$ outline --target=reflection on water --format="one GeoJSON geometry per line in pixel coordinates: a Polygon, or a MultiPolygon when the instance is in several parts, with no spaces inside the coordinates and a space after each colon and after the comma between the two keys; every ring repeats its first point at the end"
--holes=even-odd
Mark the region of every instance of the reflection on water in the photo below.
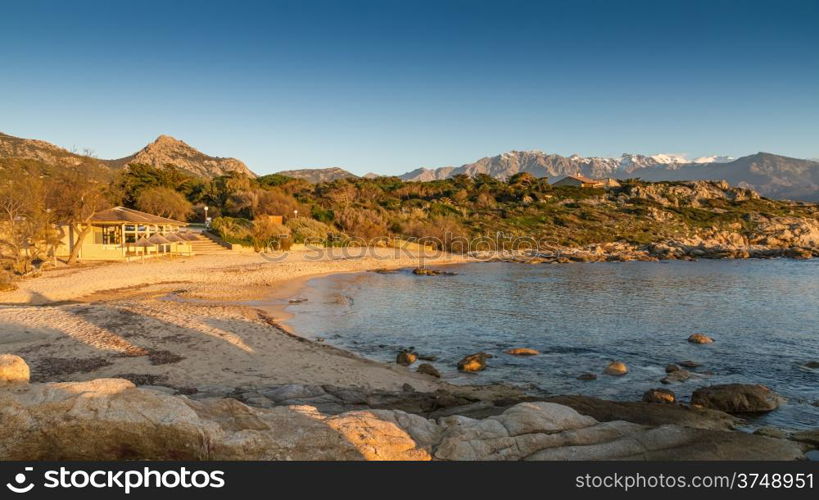
{"type": "Polygon", "coordinates": [[[382,361],[393,361],[399,348],[413,346],[421,353],[438,356],[437,366],[452,383],[484,383],[502,381],[532,386],[554,394],[578,393],[624,400],[638,400],[646,389],[659,386],[666,364],[688,359],[703,363],[700,372],[713,371],[713,375],[669,387],[684,401],[697,386],[727,382],[764,383],[789,399],[789,404],[754,423],[794,427],[819,427],[819,408],[810,405],[819,399],[819,371],[800,366],[807,361],[819,361],[819,261],[770,260],[714,261],[651,263],[632,262],[556,265],[472,264],[455,267],[458,276],[420,277],[407,272],[391,274],[363,273],[312,280],[303,295],[309,301],[287,308],[296,316],[289,322],[301,335],[326,338],[330,343],[382,361]],[[481,374],[460,374],[453,368],[460,356],[482,350],[498,355],[481,374]],[[583,383],[575,378],[584,371],[599,373],[610,360],[626,361],[631,371],[627,376],[618,378],[601,375],[597,381],[583,383]],[[509,347],[531,347],[544,354],[529,358],[517,358],[500,353],[509,347]],[[715,344],[704,346],[689,344],[685,339],[693,332],[703,332],[717,339],[715,344]]]}

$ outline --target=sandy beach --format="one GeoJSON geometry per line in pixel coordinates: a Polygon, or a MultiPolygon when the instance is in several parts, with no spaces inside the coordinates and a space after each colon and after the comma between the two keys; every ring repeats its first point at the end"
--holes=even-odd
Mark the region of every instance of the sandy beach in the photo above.
{"type": "Polygon", "coordinates": [[[229,253],[137,262],[103,264],[50,271],[37,278],[20,282],[17,290],[0,294],[0,351],[21,356],[32,366],[32,381],[77,381],[105,377],[124,377],[142,385],[161,385],[187,390],[224,392],[238,386],[289,384],[322,384],[369,389],[399,390],[408,383],[417,390],[428,391],[442,386],[436,379],[399,367],[366,360],[335,348],[301,339],[278,326],[282,314],[273,306],[263,310],[246,302],[254,298],[285,302],[296,295],[302,283],[313,276],[379,269],[462,263],[464,259],[457,256],[410,253],[381,248],[358,251],[297,252],[271,259],[252,253],[229,253]]]}

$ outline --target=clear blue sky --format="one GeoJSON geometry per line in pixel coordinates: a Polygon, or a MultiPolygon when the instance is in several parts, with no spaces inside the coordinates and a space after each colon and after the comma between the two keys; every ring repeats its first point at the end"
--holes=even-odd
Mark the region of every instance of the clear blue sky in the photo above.
{"type": "Polygon", "coordinates": [[[561,154],[618,155],[624,152],[744,155],[762,150],[798,157],[819,157],[819,1],[584,1],[542,2],[299,1],[287,2],[197,1],[4,1],[0,8],[0,132],[42,139],[64,146],[91,147],[102,159],[130,155],[160,134],[173,135],[209,154],[238,157],[260,174],[292,168],[340,166],[355,172],[399,173],[421,166],[458,165],[513,149],[540,149],[561,154]]]}

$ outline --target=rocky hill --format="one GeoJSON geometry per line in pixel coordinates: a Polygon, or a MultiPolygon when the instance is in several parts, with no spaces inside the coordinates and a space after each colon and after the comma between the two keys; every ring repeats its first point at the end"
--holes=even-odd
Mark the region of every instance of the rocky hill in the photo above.
{"type": "Polygon", "coordinates": [[[37,161],[52,165],[70,166],[74,166],[89,162],[99,162],[89,156],[76,153],[41,140],[19,138],[5,134],[0,133],[0,159],[25,159],[37,161]]]}
{"type": "Polygon", "coordinates": [[[172,137],[163,135],[136,153],[123,158],[111,160],[101,160],[86,154],[79,154],[40,140],[19,138],[0,133],[0,160],[12,160],[16,159],[33,160],[50,166],[74,166],[91,163],[114,169],[127,168],[128,165],[137,163],[160,167],[172,165],[197,176],[210,178],[233,172],[241,173],[252,177],[256,175],[242,162],[233,158],[223,158],[206,155],[185,143],[172,137]]]}
{"type": "Polygon", "coordinates": [[[198,176],[211,178],[233,172],[255,177],[254,173],[242,162],[234,158],[226,158],[209,156],[201,152],[182,141],[166,135],[161,135],[153,142],[134,154],[120,159],[104,161],[113,168],[125,167],[130,164],[146,164],[156,167],[162,167],[172,165],[198,176]]]}
{"type": "Polygon", "coordinates": [[[331,168],[312,169],[288,170],[277,172],[277,174],[299,179],[303,179],[314,184],[324,182],[328,182],[339,179],[346,178],[358,178],[355,174],[338,167],[329,167],[331,168]]]}
{"type": "Polygon", "coordinates": [[[728,157],[712,156],[689,160],[679,155],[643,155],[625,154],[618,158],[571,156],[564,156],[536,151],[512,151],[500,155],[483,158],[475,162],[457,167],[443,167],[435,169],[420,168],[399,176],[405,181],[428,181],[448,178],[463,174],[473,177],[479,174],[485,174],[500,179],[506,179],[517,173],[524,172],[553,181],[563,176],[580,174],[592,178],[612,177],[622,179],[637,177],[653,181],[678,180],[725,180],[734,185],[753,188],[766,197],[812,201],[819,201],[819,162],[792,158],[766,153],[761,153],[736,159],[728,157]]]}

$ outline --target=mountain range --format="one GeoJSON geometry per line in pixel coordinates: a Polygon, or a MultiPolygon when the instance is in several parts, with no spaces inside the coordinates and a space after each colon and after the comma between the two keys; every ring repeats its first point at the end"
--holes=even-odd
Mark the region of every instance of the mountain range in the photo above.
{"type": "MultiPolygon", "coordinates": [[[[636,154],[624,154],[617,158],[603,157],[564,156],[537,151],[511,151],[496,156],[486,157],[459,167],[420,168],[398,176],[404,181],[428,181],[444,179],[462,174],[470,176],[484,174],[500,179],[506,179],[517,173],[524,172],[553,181],[567,175],[581,175],[594,178],[614,177],[620,179],[637,177],[650,181],[675,180],[725,180],[734,185],[753,188],[765,197],[819,202],[819,161],[798,159],[762,152],[736,159],[724,156],[702,157],[690,160],[681,155],[669,154],[644,155],[636,154]]],[[[19,138],[0,133],[0,159],[19,158],[34,160],[49,164],[72,166],[91,161],[115,170],[136,163],[148,164],[157,167],[172,165],[198,176],[210,178],[234,172],[256,177],[254,173],[239,159],[209,156],[173,137],[162,135],[136,153],[119,159],[104,160],[70,151],[41,140],[19,138]]],[[[339,167],[313,169],[285,170],[277,173],[317,183],[358,176],[339,167]]],[[[373,178],[379,175],[371,173],[362,177],[373,178]]]]}
{"type": "Polygon", "coordinates": [[[674,180],[725,180],[734,185],[753,188],[766,197],[813,201],[819,201],[819,162],[792,158],[763,152],[735,159],[722,156],[702,157],[691,161],[680,155],[645,155],[623,154],[620,158],[569,156],[564,156],[536,151],[511,151],[457,167],[443,167],[435,169],[417,169],[399,177],[407,181],[426,181],[446,178],[461,174],[472,176],[486,174],[502,180],[520,172],[527,172],[537,177],[545,177],[552,181],[567,175],[581,175],[593,178],[613,177],[620,179],[635,177],[651,181],[674,180]]]}
{"type": "MultiPolygon", "coordinates": [[[[553,181],[569,175],[581,175],[593,178],[613,177],[618,179],[637,178],[650,181],[694,180],[725,180],[736,186],[753,188],[765,197],[819,202],[819,162],[814,160],[803,160],[763,152],[735,159],[727,156],[709,156],[690,160],[680,155],[661,154],[655,155],[624,154],[618,158],[600,157],[564,156],[536,151],[512,151],[498,155],[482,158],[475,162],[456,167],[420,168],[398,176],[404,181],[422,182],[446,179],[462,174],[472,177],[483,174],[499,179],[506,179],[518,173],[524,172],[553,181]]],[[[323,182],[344,178],[356,178],[354,174],[340,168],[335,167],[328,169],[305,169],[278,173],[316,182],[323,182]]],[[[376,174],[367,174],[364,178],[373,178],[376,174]]]]}
{"type": "Polygon", "coordinates": [[[766,197],[810,201],[819,201],[819,162],[792,158],[763,152],[735,159],[728,157],[706,157],[689,160],[679,155],[643,155],[623,154],[620,158],[569,156],[563,156],[535,151],[511,151],[457,167],[445,167],[434,169],[418,169],[399,176],[405,181],[425,181],[446,178],[461,174],[472,176],[486,174],[502,180],[520,172],[527,172],[537,177],[545,177],[552,181],[567,175],[581,175],[593,178],[613,177],[620,179],[637,177],[651,181],[678,180],[725,180],[734,185],[753,188],[766,197]]]}

